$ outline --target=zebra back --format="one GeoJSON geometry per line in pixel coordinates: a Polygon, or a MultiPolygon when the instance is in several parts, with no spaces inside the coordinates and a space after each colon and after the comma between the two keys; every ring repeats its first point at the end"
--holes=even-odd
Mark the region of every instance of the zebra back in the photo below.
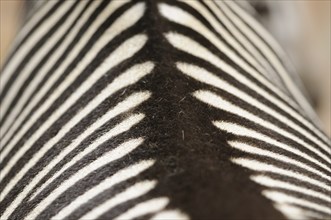
{"type": "Polygon", "coordinates": [[[234,1],[178,1],[154,0],[128,1],[87,0],[83,1],[46,1],[33,12],[17,37],[9,59],[1,72],[0,91],[1,109],[1,157],[0,207],[1,219],[235,219],[326,219],[331,217],[330,201],[330,140],[317,126],[315,114],[296,84],[284,54],[278,45],[260,25],[234,1]]]}

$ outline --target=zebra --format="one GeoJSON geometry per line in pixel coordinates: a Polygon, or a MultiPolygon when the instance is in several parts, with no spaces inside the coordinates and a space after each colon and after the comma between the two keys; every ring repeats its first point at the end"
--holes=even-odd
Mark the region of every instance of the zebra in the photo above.
{"type": "Polygon", "coordinates": [[[330,140],[318,125],[318,119],[297,83],[297,77],[280,46],[240,3],[235,1],[187,0],[85,0],[81,1],[46,1],[35,7],[15,40],[11,53],[1,72],[0,94],[1,104],[1,151],[0,213],[1,219],[268,219],[331,219],[330,140]]]}

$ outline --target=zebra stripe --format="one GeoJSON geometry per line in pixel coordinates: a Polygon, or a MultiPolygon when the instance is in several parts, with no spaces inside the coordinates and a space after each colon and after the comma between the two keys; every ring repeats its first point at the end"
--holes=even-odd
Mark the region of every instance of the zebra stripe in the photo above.
{"type": "Polygon", "coordinates": [[[52,3],[48,4],[40,10],[40,12],[30,20],[22,31],[22,34],[20,34],[16,41],[16,44],[19,45],[24,42],[24,47],[18,47],[15,52],[17,55],[10,59],[3,70],[1,76],[1,84],[0,88],[1,94],[3,94],[4,88],[8,82],[20,62],[21,64],[23,60],[32,48],[40,39],[45,36],[40,37],[39,31],[42,33],[55,23],[58,19],[59,15],[61,18],[67,11],[67,7],[74,4],[74,2],[68,2],[60,7],[55,7],[59,5],[57,4],[53,9],[52,7],[57,2],[53,1],[52,3]],[[53,12],[51,14],[48,9],[52,9],[53,12]],[[43,24],[38,24],[41,19],[43,24]],[[31,29],[35,29],[35,31],[31,33],[31,29]],[[47,16],[49,13],[51,16],[47,16]],[[55,8],[55,12],[53,11],[55,8]]]}
{"type": "Polygon", "coordinates": [[[238,41],[242,46],[241,50],[246,50],[249,54],[257,59],[257,62],[261,64],[263,66],[265,75],[267,73],[268,73],[267,77],[277,83],[277,87],[278,86],[284,89],[282,84],[277,74],[268,60],[265,56],[266,55],[262,53],[260,48],[254,48],[257,46],[252,43],[250,38],[244,36],[247,36],[252,37],[252,34],[246,29],[241,29],[241,30],[236,26],[234,22],[227,18],[228,14],[226,8],[224,12],[220,9],[223,9],[219,7],[218,8],[215,2],[210,1],[206,1],[204,2],[213,13],[213,14],[217,16],[219,20],[223,22],[225,26],[229,31],[238,41]]]}
{"type": "MultiPolygon", "coordinates": [[[[305,111],[301,113],[309,114],[307,116],[316,121],[317,117],[314,111],[306,99],[294,83],[291,77],[291,73],[285,70],[285,66],[281,64],[277,58],[276,54],[269,50],[268,49],[267,44],[264,51],[268,58],[272,63],[272,64],[278,73],[285,85],[289,90],[294,97],[299,103],[305,111]]],[[[236,13],[242,16],[241,20],[247,22],[252,28],[254,30],[261,36],[263,40],[255,40],[253,44],[260,45],[265,41],[271,46],[273,50],[284,57],[286,57],[280,48],[264,29],[242,11],[237,5],[230,1],[228,2],[223,2],[221,1],[217,4],[223,4],[226,11],[226,5],[236,13]]],[[[287,64],[288,67],[291,64],[286,63],[286,60],[282,59],[282,62],[287,64]]],[[[240,20],[232,19],[235,21],[240,22],[240,20]]],[[[243,27],[239,27],[245,29],[243,25],[243,27]]],[[[259,47],[263,49],[263,46],[259,47]]],[[[248,36],[250,37],[255,38],[252,36],[248,36]]]]}
{"type": "Polygon", "coordinates": [[[0,219],[231,219],[251,218],[330,219],[331,156],[330,140],[319,128],[313,111],[295,83],[295,79],[283,52],[266,31],[235,2],[200,0],[196,1],[142,0],[89,0],[85,1],[47,1],[38,8],[17,37],[9,59],[1,72],[0,97],[1,102],[0,187],[0,219]]]}
{"type": "MultiPolygon", "coordinates": [[[[67,14],[70,13],[69,17],[68,18],[68,23],[65,23],[61,29],[57,32],[48,40],[47,44],[44,45],[33,58],[29,60],[29,61],[25,67],[20,73],[20,77],[17,78],[13,83],[8,91],[8,93],[12,94],[15,98],[16,94],[15,93],[16,88],[21,88],[23,84],[26,80],[29,75],[30,74],[25,74],[31,72],[36,65],[40,60],[41,57],[44,57],[55,44],[68,30],[73,23],[75,18],[81,13],[85,6],[87,2],[83,4],[79,4],[76,8],[75,6],[73,11],[68,11],[67,14]]],[[[5,111],[6,111],[10,101],[11,101],[9,96],[5,96],[2,100],[2,104],[3,106],[1,109],[1,115],[4,115],[5,111]]],[[[47,34],[46,35],[42,38],[46,38],[47,34]]]]}
{"type": "MultiPolygon", "coordinates": [[[[55,137],[48,142],[50,144],[45,144],[43,148],[38,152],[39,158],[31,161],[34,163],[46,153],[58,141],[69,131],[97,106],[103,101],[111,95],[120,89],[134,83],[140,79],[139,74],[137,78],[130,79],[125,75],[133,76],[133,75],[135,69],[130,72],[122,75],[122,77],[116,80],[111,84],[107,87],[96,97],[82,110],[63,127],[55,137]]],[[[133,54],[142,47],[145,37],[138,35],[124,43],[122,49],[121,47],[108,57],[108,59],[105,63],[105,67],[101,67],[96,71],[91,80],[88,80],[79,87],[75,94],[75,96],[71,96],[71,98],[67,99],[62,108],[58,108],[54,114],[57,116],[61,116],[68,108],[74,104],[77,100],[89,87],[91,82],[98,79],[98,74],[100,77],[114,65],[118,64],[121,61],[128,57],[124,56],[120,56],[123,50],[129,55],[133,54]],[[132,51],[130,54],[128,46],[132,51]],[[118,62],[116,58],[121,58],[118,62]]],[[[49,117],[51,122],[45,123],[38,130],[25,144],[10,160],[6,167],[2,170],[2,175],[5,176],[16,163],[40,136],[48,129],[52,122],[56,121],[57,117],[49,117]]],[[[140,74],[143,76],[149,72],[151,68],[149,68],[140,74]]],[[[4,151],[4,156],[6,156],[8,151],[4,151]]],[[[30,167],[24,166],[28,169],[30,167]]],[[[10,147],[6,149],[11,149],[10,147]]]]}
{"type": "MultiPolygon", "coordinates": [[[[275,117],[279,120],[286,124],[290,127],[295,131],[297,131],[301,133],[303,137],[309,137],[317,146],[321,146],[324,151],[328,152],[328,146],[310,134],[305,130],[300,127],[296,124],[286,118],[271,108],[260,102],[251,96],[244,92],[232,86],[226,82],[207,71],[199,67],[183,63],[177,63],[177,68],[181,70],[185,74],[194,78],[195,79],[213,86],[217,88],[222,89],[227,92],[235,95],[240,99],[245,100],[256,107],[262,110],[270,115],[275,117]],[[203,77],[200,76],[203,75],[203,77]]],[[[278,127],[274,129],[279,130],[284,134],[285,133],[287,134],[284,136],[290,137],[300,143],[304,145],[308,148],[311,148],[304,143],[296,137],[291,134],[289,134],[285,131],[281,131],[278,127]]],[[[322,154],[322,157],[325,157],[327,161],[331,160],[322,154]]],[[[256,119],[255,122],[260,121],[259,119],[256,119]]],[[[250,117],[255,117],[254,115],[250,117]]]]}
{"type": "MultiPolygon", "coordinates": [[[[188,37],[177,34],[172,33],[168,33],[167,36],[168,40],[173,43],[174,46],[184,50],[186,52],[193,54],[198,57],[202,58],[218,67],[219,69],[223,70],[227,73],[230,73],[230,76],[235,78],[236,80],[245,85],[260,95],[267,100],[276,105],[282,110],[299,121],[299,123],[305,123],[305,125],[313,130],[315,134],[319,133],[317,129],[313,127],[313,125],[302,116],[292,109],[286,103],[279,99],[275,97],[270,95],[264,90],[253,82],[241,74],[233,68],[222,61],[209,52],[206,48],[201,47],[198,43],[188,38],[188,37]],[[182,48],[181,44],[182,45],[190,45],[190,47],[182,48]]],[[[323,144],[329,144],[328,142],[326,143],[323,144]]]]}
{"type": "MultiPolygon", "coordinates": [[[[55,63],[61,56],[65,50],[73,40],[75,36],[74,33],[77,36],[78,31],[81,29],[83,24],[84,24],[96,7],[96,4],[100,2],[94,1],[91,6],[89,6],[86,12],[83,12],[83,16],[79,20],[74,26],[71,32],[66,37],[54,54],[48,61],[48,65],[45,65],[41,68],[36,71],[40,73],[27,87],[23,95],[19,97],[17,102],[14,108],[9,112],[7,117],[4,117],[5,121],[2,126],[2,127],[5,132],[3,133],[3,137],[5,137],[4,135],[8,135],[7,132],[9,132],[10,124],[12,124],[17,116],[21,116],[14,122],[19,122],[21,118],[26,117],[25,113],[29,113],[29,110],[31,110],[30,106],[33,107],[32,103],[28,103],[31,104],[27,106],[28,102],[32,94],[36,92],[34,89],[39,87],[40,84],[45,76],[44,74],[49,72],[52,65],[49,65],[55,63]],[[24,112],[19,115],[20,112],[22,112],[24,105],[25,107],[24,112]]],[[[45,92],[40,94],[40,93],[34,95],[39,98],[33,103],[37,103],[47,90],[45,92]]],[[[12,128],[16,129],[17,127],[12,128]]],[[[45,90],[40,90],[43,91],[45,90]]]]}
{"type": "MultiPolygon", "coordinates": [[[[216,46],[219,51],[221,51],[233,61],[235,65],[237,65],[242,69],[246,71],[263,84],[272,90],[278,95],[285,99],[292,105],[297,107],[287,96],[269,81],[265,77],[261,77],[260,74],[242,60],[221,41],[206,27],[199,21],[191,15],[179,8],[165,4],[160,4],[160,10],[161,14],[172,21],[186,26],[194,30],[199,33],[199,32],[204,33],[205,37],[214,45],[216,46]]],[[[176,45],[180,42],[179,39],[176,39],[174,44],[179,47],[187,44],[176,45]]],[[[185,48],[193,53],[193,55],[196,55],[191,48],[185,48]]],[[[172,38],[173,35],[168,35],[168,38],[172,38]]],[[[182,39],[184,37],[178,37],[182,39]]],[[[167,39],[170,41],[172,39],[167,39]]],[[[218,63],[223,63],[222,61],[218,63]]]]}
{"type": "MultiPolygon", "coordinates": [[[[139,182],[125,190],[125,191],[118,194],[113,198],[110,199],[96,207],[84,215],[81,219],[90,219],[97,218],[110,209],[121,203],[127,201],[125,200],[136,198],[141,196],[149,191],[155,187],[156,183],[155,181],[147,181],[143,182],[139,182]]],[[[74,200],[78,202],[70,203],[77,208],[82,205],[83,201],[87,201],[86,198],[92,198],[96,195],[104,190],[102,186],[104,186],[105,189],[109,187],[109,185],[114,185],[105,181],[103,185],[99,184],[98,188],[94,188],[85,194],[84,197],[74,200]]],[[[64,208],[56,217],[55,215],[54,219],[64,218],[62,217],[70,214],[61,214],[66,212],[64,208]]],[[[68,206],[66,208],[70,213],[72,208],[68,206]]]]}
{"type": "MultiPolygon", "coordinates": [[[[99,40],[95,46],[90,52],[89,56],[85,56],[81,62],[85,66],[89,64],[90,60],[94,58],[96,51],[99,51],[106,46],[107,43],[118,34],[126,28],[131,26],[133,24],[129,23],[123,24],[126,20],[126,19],[130,19],[128,16],[131,16],[131,14],[127,12],[127,18],[125,19],[119,19],[119,22],[112,25],[108,31],[110,35],[106,34],[99,40]]],[[[38,112],[36,112],[40,114],[34,114],[35,117],[37,117],[43,113],[42,110],[45,111],[48,109],[52,102],[58,98],[62,92],[70,86],[72,81],[73,81],[78,77],[80,73],[80,69],[75,69],[63,84],[57,88],[56,92],[52,93],[52,97],[48,98],[46,103],[44,103],[42,107],[39,107],[38,112]]],[[[137,41],[137,46],[143,46],[138,39],[134,38],[130,41],[123,43],[123,49],[121,48],[117,51],[113,51],[116,52],[121,53],[121,51],[127,51],[127,57],[121,57],[120,54],[114,54],[113,57],[109,57],[108,60],[111,60],[114,56],[120,60],[114,60],[112,65],[108,67],[110,69],[118,63],[131,55],[133,55],[128,52],[136,53],[135,47],[131,46],[132,42],[137,41]],[[133,47],[132,49],[130,48],[128,47],[133,47]]],[[[87,80],[84,86],[89,83],[85,89],[82,85],[81,93],[84,93],[87,89],[92,86],[93,81],[92,80],[96,81],[100,77],[101,77],[103,73],[103,68],[100,67],[98,72],[99,77],[96,76],[87,80]]],[[[28,122],[24,124],[24,128],[20,131],[19,135],[16,135],[14,140],[19,140],[21,134],[27,130],[30,125],[31,127],[33,116],[28,122]]],[[[16,143],[9,145],[10,141],[6,143],[4,140],[5,145],[8,145],[10,150],[12,145],[16,144],[16,143]]],[[[141,41],[145,41],[144,35],[135,37],[138,38],[142,38],[141,41]]],[[[137,21],[142,14],[142,12],[138,14],[137,21]]],[[[7,152],[2,153],[6,156],[7,152]]],[[[131,20],[133,23],[137,20],[131,20]]],[[[75,99],[79,98],[77,94],[75,99]]]]}

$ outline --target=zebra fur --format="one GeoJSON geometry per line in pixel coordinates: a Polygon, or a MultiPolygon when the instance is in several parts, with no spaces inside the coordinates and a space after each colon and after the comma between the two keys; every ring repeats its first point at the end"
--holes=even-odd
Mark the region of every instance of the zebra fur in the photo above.
{"type": "Polygon", "coordinates": [[[277,44],[259,24],[234,1],[225,1],[111,0],[88,0],[84,1],[45,1],[31,16],[16,39],[12,52],[1,73],[0,94],[1,103],[0,194],[0,219],[327,219],[331,217],[330,139],[318,127],[315,114],[295,83],[285,55],[277,44]]]}

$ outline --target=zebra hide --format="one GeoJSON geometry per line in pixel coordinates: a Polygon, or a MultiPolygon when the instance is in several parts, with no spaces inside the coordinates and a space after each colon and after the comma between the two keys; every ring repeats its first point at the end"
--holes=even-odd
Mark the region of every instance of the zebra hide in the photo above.
{"type": "Polygon", "coordinates": [[[17,37],[8,60],[1,71],[0,96],[1,103],[0,192],[0,219],[40,220],[49,219],[226,219],[331,219],[331,156],[330,140],[319,127],[315,113],[296,83],[296,75],[281,48],[243,6],[233,1],[190,0],[182,1],[158,0],[86,0],[82,1],[44,1],[33,10],[17,37]]]}

